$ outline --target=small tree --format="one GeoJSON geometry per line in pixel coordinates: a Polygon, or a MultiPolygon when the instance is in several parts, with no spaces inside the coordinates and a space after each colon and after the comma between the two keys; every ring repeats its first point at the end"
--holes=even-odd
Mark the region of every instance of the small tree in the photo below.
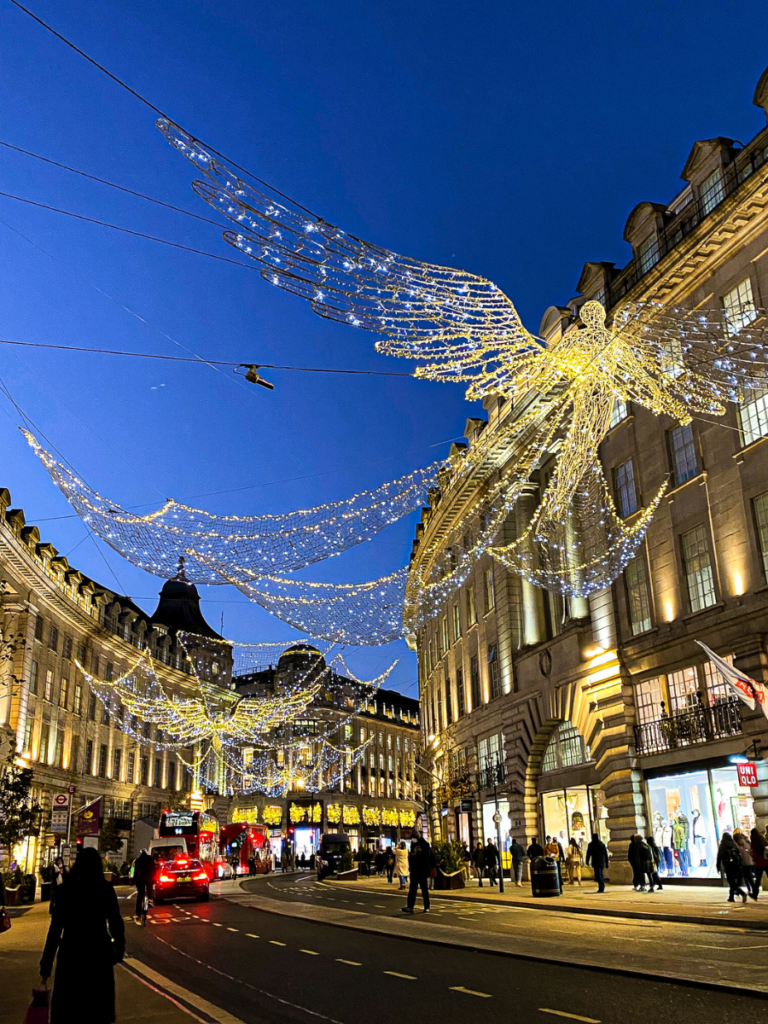
{"type": "Polygon", "coordinates": [[[98,845],[99,852],[103,855],[107,852],[119,851],[121,847],[122,839],[120,832],[113,818],[107,818],[104,823],[99,834],[98,845]]]}
{"type": "Polygon", "coordinates": [[[42,808],[31,796],[31,790],[33,779],[33,770],[16,764],[16,754],[12,750],[6,758],[5,765],[0,782],[0,842],[3,854],[10,862],[12,847],[31,834],[38,823],[42,808]]]}

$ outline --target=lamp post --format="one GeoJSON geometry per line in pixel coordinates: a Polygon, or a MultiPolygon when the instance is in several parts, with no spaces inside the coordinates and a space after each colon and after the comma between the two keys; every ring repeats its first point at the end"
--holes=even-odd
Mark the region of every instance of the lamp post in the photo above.
{"type": "Polygon", "coordinates": [[[488,764],[484,773],[486,777],[484,781],[487,783],[488,787],[493,786],[494,792],[495,813],[493,817],[496,828],[500,870],[499,877],[499,893],[504,894],[504,878],[503,849],[501,835],[501,816],[498,803],[498,785],[506,779],[506,765],[502,762],[497,754],[493,763],[488,764]]]}

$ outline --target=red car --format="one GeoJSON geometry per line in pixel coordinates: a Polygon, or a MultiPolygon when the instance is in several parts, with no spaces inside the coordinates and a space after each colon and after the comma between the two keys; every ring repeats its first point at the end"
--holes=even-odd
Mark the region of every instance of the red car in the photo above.
{"type": "Polygon", "coordinates": [[[157,905],[168,899],[174,899],[182,897],[190,897],[203,901],[209,901],[209,878],[200,861],[186,856],[177,856],[174,860],[161,862],[158,867],[154,885],[153,901],[157,905]]]}

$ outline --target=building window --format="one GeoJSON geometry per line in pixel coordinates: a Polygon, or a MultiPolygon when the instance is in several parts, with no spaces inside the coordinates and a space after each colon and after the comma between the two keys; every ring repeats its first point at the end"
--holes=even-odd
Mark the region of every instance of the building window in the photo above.
{"type": "Polygon", "coordinates": [[[86,666],[86,648],[84,644],[79,644],[77,651],[77,659],[84,670],[85,670],[86,666]]]}
{"type": "Polygon", "coordinates": [[[60,728],[57,732],[55,745],[54,760],[53,762],[56,767],[63,768],[64,737],[63,731],[60,728]]]}
{"type": "Polygon", "coordinates": [[[492,645],[488,647],[487,660],[488,658],[490,682],[491,700],[501,695],[501,689],[500,668],[496,645],[492,645]]]}
{"type": "Polygon", "coordinates": [[[661,707],[662,695],[661,682],[659,678],[654,678],[643,682],[635,686],[634,690],[638,724],[645,724],[661,719],[661,707]]]}
{"type": "Polygon", "coordinates": [[[465,699],[463,679],[463,672],[459,669],[456,673],[457,710],[459,719],[465,715],[465,699]]]}
{"type": "Polygon", "coordinates": [[[473,626],[477,621],[477,616],[474,587],[470,586],[467,591],[467,602],[468,624],[473,626]]]}
{"type": "Polygon", "coordinates": [[[126,783],[133,785],[135,780],[135,751],[130,751],[128,755],[127,762],[126,783]]]}
{"type": "Polygon", "coordinates": [[[42,642],[43,641],[44,625],[44,621],[42,616],[36,616],[35,625],[34,636],[35,640],[42,642]]]}
{"type": "Polygon", "coordinates": [[[677,426],[670,431],[669,438],[675,484],[677,486],[695,477],[699,471],[694,438],[691,424],[677,426]]]}
{"type": "Polygon", "coordinates": [[[750,278],[745,278],[723,296],[722,301],[725,316],[730,333],[736,334],[749,324],[755,320],[758,314],[754,301],[750,278]]]}
{"type": "Polygon", "coordinates": [[[453,605],[453,621],[454,641],[458,640],[461,635],[460,612],[460,608],[458,603],[453,605]]]}
{"type": "Polygon", "coordinates": [[[762,437],[768,436],[768,391],[759,392],[749,401],[743,402],[738,406],[739,416],[743,437],[743,445],[748,445],[762,437]]]}
{"type": "Polygon", "coordinates": [[[98,677],[99,673],[99,658],[98,654],[94,652],[91,659],[91,675],[98,677]]]}
{"type": "Polygon", "coordinates": [[[155,763],[154,778],[153,783],[156,788],[162,788],[162,761],[159,759],[155,759],[155,763]]]}
{"type": "Polygon", "coordinates": [[[48,643],[49,649],[55,652],[58,648],[58,629],[55,625],[51,625],[49,631],[49,639],[48,643]]]}
{"type": "Polygon", "coordinates": [[[90,739],[86,741],[86,750],[84,770],[86,774],[93,774],[93,740],[90,739]]]}
{"type": "Polygon", "coordinates": [[[641,242],[638,246],[637,251],[637,259],[641,275],[647,272],[659,261],[659,249],[658,240],[656,234],[652,234],[641,242]]]}
{"type": "Polygon", "coordinates": [[[99,757],[98,776],[105,779],[107,771],[107,764],[108,748],[106,744],[100,744],[99,757]]]}
{"type": "Polygon", "coordinates": [[[37,694],[37,684],[39,667],[37,662],[33,660],[31,664],[31,669],[29,685],[29,689],[32,694],[37,694]]]}
{"type": "Polygon", "coordinates": [[[109,712],[107,707],[104,703],[102,706],[102,711],[101,722],[105,725],[109,725],[110,721],[110,717],[109,712]]]}
{"type": "Polygon", "coordinates": [[[706,215],[714,209],[723,199],[725,195],[721,171],[718,169],[708,176],[702,184],[700,188],[700,195],[703,215],[706,215]]]}
{"type": "Polygon", "coordinates": [[[53,671],[49,669],[46,671],[44,693],[44,699],[51,702],[53,698],[53,671]]]}
{"type": "Polygon", "coordinates": [[[67,709],[69,693],[69,680],[66,678],[62,678],[60,685],[59,699],[59,703],[62,708],[67,709]]]}
{"type": "Polygon", "coordinates": [[[767,580],[768,578],[768,491],[754,499],[754,506],[758,537],[759,546],[761,551],[763,572],[767,580]]]}
{"type": "Polygon", "coordinates": [[[31,750],[33,719],[28,718],[25,725],[24,738],[24,745],[23,743],[22,753],[29,757],[31,750]]]}
{"type": "Polygon", "coordinates": [[[444,654],[449,650],[449,637],[448,620],[447,615],[443,615],[441,622],[441,642],[442,648],[441,653],[444,654]]]}
{"type": "Polygon", "coordinates": [[[88,718],[91,721],[95,721],[96,715],[96,695],[92,692],[89,697],[88,718]]]}
{"type": "Polygon", "coordinates": [[[119,748],[115,748],[113,752],[113,765],[112,778],[120,782],[121,772],[122,750],[119,748]]]}
{"type": "Polygon", "coordinates": [[[609,424],[609,429],[612,429],[625,419],[628,417],[628,407],[626,402],[622,399],[615,399],[612,409],[609,424]]]}
{"type": "Polygon", "coordinates": [[[484,577],[485,581],[485,589],[486,611],[489,611],[495,607],[495,595],[494,572],[493,568],[490,568],[485,571],[484,577]]]}
{"type": "Polygon", "coordinates": [[[74,689],[73,714],[79,715],[81,714],[82,696],[82,687],[80,683],[76,683],[74,689]]]}
{"type": "Polygon", "coordinates": [[[591,760],[590,748],[586,745],[578,729],[567,721],[560,724],[554,732],[546,749],[542,762],[541,774],[575,766],[591,760]]]}
{"type": "Polygon", "coordinates": [[[715,587],[707,541],[705,527],[700,525],[682,536],[683,559],[690,610],[694,612],[710,607],[716,603],[715,587]]]}
{"type": "Polygon", "coordinates": [[[473,655],[470,660],[470,680],[471,688],[472,710],[477,708],[481,705],[480,690],[480,686],[479,663],[477,655],[473,655]]]}
{"type": "MultiPolygon", "coordinates": [[[[730,687],[722,678],[720,674],[708,660],[703,666],[705,680],[709,703],[712,705],[729,700],[733,695],[733,691],[730,687]]],[[[722,656],[724,661],[731,666],[733,666],[734,658],[732,654],[722,656]]]]}
{"type": "Polygon", "coordinates": [[[140,784],[145,787],[148,787],[149,777],[149,758],[143,755],[140,759],[140,784]]]}
{"type": "Polygon", "coordinates": [[[114,675],[113,664],[107,661],[105,671],[105,679],[108,681],[112,681],[114,675]]]}
{"type": "Polygon", "coordinates": [[[62,654],[63,658],[67,660],[71,660],[72,653],[73,643],[72,637],[68,636],[64,636],[62,654]]]}
{"type": "Polygon", "coordinates": [[[438,677],[435,688],[436,694],[436,707],[435,714],[436,720],[435,725],[435,729],[437,733],[441,732],[444,726],[443,713],[443,691],[438,677]]]}
{"type": "Polygon", "coordinates": [[[445,695],[446,717],[447,726],[451,724],[453,720],[453,711],[450,687],[450,678],[446,673],[445,682],[445,695]]]}
{"type": "Polygon", "coordinates": [[[697,693],[699,685],[697,669],[693,666],[668,674],[668,684],[670,700],[671,713],[681,713],[698,706],[697,693]]]}
{"type": "Polygon", "coordinates": [[[50,724],[44,721],[41,726],[38,755],[38,761],[44,764],[48,764],[48,752],[50,736],[50,724]]]}
{"type": "Polygon", "coordinates": [[[625,578],[627,590],[630,623],[633,635],[637,635],[650,629],[652,625],[650,599],[645,561],[642,555],[638,555],[628,563],[625,569],[625,578]]]}
{"type": "Polygon", "coordinates": [[[168,766],[168,773],[167,788],[173,791],[177,790],[176,767],[176,761],[169,761],[168,766]]]}
{"type": "Polygon", "coordinates": [[[619,513],[622,518],[626,518],[636,512],[638,507],[634,476],[633,463],[631,459],[616,468],[614,472],[615,489],[619,513]]]}

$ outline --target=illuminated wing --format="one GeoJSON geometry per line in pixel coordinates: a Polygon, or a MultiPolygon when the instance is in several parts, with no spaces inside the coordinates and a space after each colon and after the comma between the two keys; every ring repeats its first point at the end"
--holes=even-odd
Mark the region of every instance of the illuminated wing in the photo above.
{"type": "Polygon", "coordinates": [[[755,308],[750,301],[731,310],[709,309],[688,310],[649,302],[625,304],[613,317],[613,329],[629,342],[646,363],[649,356],[655,362],[659,376],[668,392],[695,412],[724,413],[724,403],[744,401],[753,390],[768,389],[768,311],[755,308]]]}
{"type": "Polygon", "coordinates": [[[514,377],[519,360],[525,361],[540,347],[523,326],[512,303],[492,282],[473,274],[400,256],[336,228],[289,199],[254,188],[214,158],[192,137],[162,117],[156,123],[169,142],[207,176],[193,184],[193,190],[211,206],[238,226],[224,233],[225,241],[261,264],[264,280],[307,299],[318,315],[386,335],[375,347],[383,353],[426,361],[415,375],[444,381],[470,381],[469,398],[508,390],[507,382],[514,377]]]}

